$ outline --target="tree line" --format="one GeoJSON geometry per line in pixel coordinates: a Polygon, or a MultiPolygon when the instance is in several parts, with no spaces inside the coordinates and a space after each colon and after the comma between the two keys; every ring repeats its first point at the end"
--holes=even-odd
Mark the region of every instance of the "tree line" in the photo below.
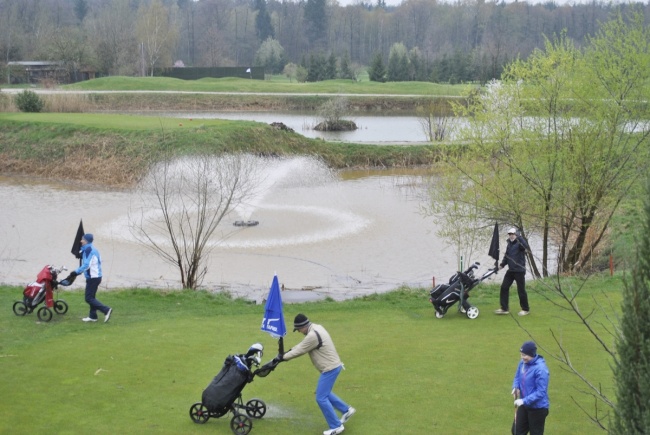
{"type": "Polygon", "coordinates": [[[203,67],[222,66],[264,66],[270,74],[281,72],[289,65],[288,73],[297,79],[354,78],[367,64],[382,68],[373,71],[373,77],[381,81],[423,80],[441,82],[487,81],[499,77],[505,65],[517,58],[525,59],[536,49],[543,48],[545,39],[562,32],[579,47],[615,14],[633,11],[644,14],[647,25],[649,5],[641,2],[618,4],[594,1],[587,4],[559,5],[551,1],[542,4],[491,2],[480,0],[441,2],[429,0],[405,0],[398,6],[386,6],[384,1],[362,1],[346,6],[327,0],[23,0],[0,0],[0,62],[35,60],[61,61],[73,72],[80,67],[92,67],[100,75],[150,75],[154,68],[178,65],[203,67]],[[337,68],[332,70],[332,58],[337,68]]]}

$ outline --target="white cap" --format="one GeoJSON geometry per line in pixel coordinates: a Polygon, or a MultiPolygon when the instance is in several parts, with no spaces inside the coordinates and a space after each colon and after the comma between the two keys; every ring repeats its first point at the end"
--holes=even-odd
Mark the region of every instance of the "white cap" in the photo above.
{"type": "Polygon", "coordinates": [[[516,228],[513,227],[508,230],[508,234],[516,234],[517,232],[516,228]]]}

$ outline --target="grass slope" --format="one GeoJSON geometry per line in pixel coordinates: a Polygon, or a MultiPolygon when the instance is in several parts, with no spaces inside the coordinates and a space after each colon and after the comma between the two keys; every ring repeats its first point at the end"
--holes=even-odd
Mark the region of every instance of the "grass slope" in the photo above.
{"type": "Polygon", "coordinates": [[[430,164],[440,156],[437,146],[381,146],[334,143],[309,139],[298,134],[279,130],[263,123],[219,120],[195,120],[124,115],[40,113],[0,113],[0,172],[29,174],[49,178],[74,179],[111,186],[130,186],[140,178],[153,163],[170,154],[219,153],[240,151],[269,156],[307,155],[317,157],[333,168],[358,167],[385,167],[430,164]]]}
{"type": "MultiPolygon", "coordinates": [[[[67,314],[39,324],[34,314],[16,318],[10,306],[21,294],[21,288],[0,287],[0,371],[0,433],[28,434],[48,431],[63,434],[88,433],[229,433],[229,415],[197,426],[188,417],[189,406],[200,400],[201,394],[228,354],[244,352],[252,342],[263,342],[266,362],[275,355],[277,342],[259,330],[264,307],[203,292],[154,292],[140,289],[99,293],[100,300],[115,308],[110,323],[83,324],[79,319],[88,313],[81,290],[61,292],[71,307],[67,314]]],[[[339,378],[335,391],[359,411],[346,426],[346,434],[392,433],[507,434],[514,414],[509,394],[520,344],[530,337],[516,324],[517,319],[543,345],[555,351],[550,334],[551,328],[571,351],[574,365],[611,394],[612,378],[608,360],[572,317],[544,299],[542,285],[530,283],[531,316],[519,319],[491,315],[498,302],[497,286],[480,286],[471,299],[482,311],[477,320],[469,320],[454,310],[441,320],[435,319],[426,290],[403,290],[341,302],[328,301],[284,306],[288,326],[299,311],[327,327],[347,368],[339,378]]],[[[262,420],[254,421],[253,434],[319,434],[326,428],[313,396],[318,375],[307,356],[281,365],[266,378],[257,378],[243,390],[244,400],[261,397],[270,409],[262,420]]],[[[547,433],[590,434],[596,430],[573,403],[573,397],[589,410],[591,399],[577,391],[583,386],[549,357],[551,412],[547,421],[547,433]]],[[[603,290],[616,305],[621,284],[618,278],[601,278],[590,281],[580,301],[586,311],[594,304],[591,296],[603,290]]],[[[288,333],[286,349],[297,343],[302,336],[288,333]]]]}
{"type": "Polygon", "coordinates": [[[236,78],[205,78],[197,80],[186,80],[164,77],[107,77],[84,81],[69,85],[62,86],[63,89],[72,90],[146,91],[220,92],[288,93],[362,94],[367,95],[418,95],[441,96],[463,96],[467,89],[467,85],[454,85],[425,82],[392,82],[384,83],[365,81],[361,82],[349,80],[332,80],[306,83],[267,81],[236,78]]]}

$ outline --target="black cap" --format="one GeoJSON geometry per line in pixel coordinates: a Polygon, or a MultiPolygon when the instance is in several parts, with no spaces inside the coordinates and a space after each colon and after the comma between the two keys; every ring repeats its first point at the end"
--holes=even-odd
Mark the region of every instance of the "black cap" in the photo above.
{"type": "Polygon", "coordinates": [[[305,315],[301,313],[297,315],[296,316],[294,320],[294,328],[293,330],[294,332],[301,328],[306,326],[310,324],[310,322],[306,315],[305,315]]]}

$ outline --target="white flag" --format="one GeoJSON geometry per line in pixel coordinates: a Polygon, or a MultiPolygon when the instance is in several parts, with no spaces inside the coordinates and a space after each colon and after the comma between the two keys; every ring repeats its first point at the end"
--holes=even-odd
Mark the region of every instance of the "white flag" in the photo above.
{"type": "Polygon", "coordinates": [[[246,73],[251,73],[251,69],[249,67],[246,71],[246,73]]]}

